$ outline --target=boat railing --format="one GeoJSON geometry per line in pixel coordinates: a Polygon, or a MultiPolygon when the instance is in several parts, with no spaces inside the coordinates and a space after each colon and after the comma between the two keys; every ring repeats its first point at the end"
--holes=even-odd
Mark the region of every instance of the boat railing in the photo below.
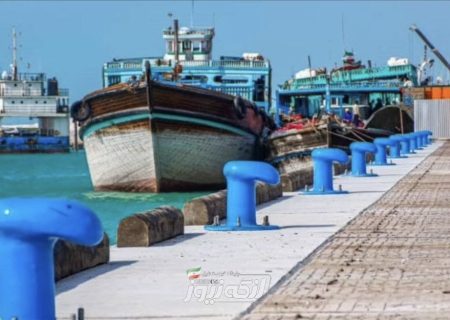
{"type": "Polygon", "coordinates": [[[206,67],[210,66],[210,61],[204,60],[192,60],[190,61],[181,61],[180,64],[184,66],[191,67],[206,67]]]}
{"type": "MultiPolygon", "coordinates": [[[[381,81],[377,82],[353,83],[332,84],[328,85],[331,90],[348,89],[356,90],[361,89],[374,89],[374,90],[382,88],[385,89],[393,89],[402,87],[402,83],[394,81],[386,81],[382,82],[381,81]]],[[[327,86],[326,84],[307,84],[301,85],[281,90],[282,91],[287,92],[291,90],[309,90],[320,89],[325,90],[327,86]]]]}
{"type": "Polygon", "coordinates": [[[206,85],[205,88],[216,91],[236,96],[238,95],[248,100],[252,100],[253,96],[253,87],[245,86],[216,86],[206,85]]]}
{"type": "Polygon", "coordinates": [[[9,89],[11,88],[1,88],[0,91],[0,96],[3,97],[20,97],[25,96],[23,97],[34,96],[42,96],[43,94],[43,90],[41,89],[36,89],[26,88],[20,87],[22,88],[9,89]]]}
{"type": "Polygon", "coordinates": [[[44,73],[19,73],[18,76],[18,80],[23,81],[45,81],[46,79],[46,77],[44,73]]]}
{"type": "Polygon", "coordinates": [[[58,95],[56,96],[68,97],[69,95],[69,89],[65,88],[59,88],[58,91],[58,95]]]}
{"type": "Polygon", "coordinates": [[[53,114],[58,113],[57,107],[55,104],[49,105],[47,106],[42,104],[36,105],[19,105],[15,104],[17,105],[5,105],[3,108],[3,113],[8,114],[8,113],[17,115],[18,114],[22,114],[25,116],[29,115],[42,114],[53,114]]]}
{"type": "Polygon", "coordinates": [[[124,64],[123,62],[123,67],[121,68],[126,69],[142,69],[142,64],[140,61],[139,63],[133,62],[125,62],[124,64]]]}
{"type": "MultiPolygon", "coordinates": [[[[332,77],[332,81],[336,82],[353,81],[373,80],[380,79],[378,80],[400,77],[405,75],[414,78],[415,72],[416,67],[410,64],[409,65],[395,66],[388,66],[368,68],[351,70],[347,71],[343,70],[333,72],[332,77]]],[[[315,77],[310,77],[298,79],[294,79],[293,83],[293,87],[297,87],[305,85],[317,84],[321,84],[325,85],[327,79],[327,75],[320,75],[315,77]]]]}
{"type": "MultiPolygon", "coordinates": [[[[219,67],[234,68],[269,68],[270,66],[269,62],[267,61],[239,60],[235,61],[227,60],[191,60],[189,61],[182,61],[179,63],[185,67],[210,67],[215,68],[219,67]]],[[[152,68],[165,67],[172,65],[168,61],[160,59],[144,59],[140,62],[109,62],[105,64],[105,70],[142,70],[145,63],[145,61],[150,61],[152,68]]]]}
{"type": "MultiPolygon", "coordinates": [[[[188,34],[193,34],[210,35],[214,33],[214,29],[205,27],[203,28],[195,27],[197,28],[192,28],[186,31],[185,33],[188,34]]],[[[175,35],[175,31],[172,29],[167,29],[163,30],[163,35],[175,35]]]]}
{"type": "Polygon", "coordinates": [[[214,60],[216,61],[212,61],[212,66],[215,67],[225,67],[244,68],[265,68],[269,67],[269,63],[266,61],[241,60],[239,60],[241,61],[214,60]]]}
{"type": "MultiPolygon", "coordinates": [[[[37,97],[44,96],[44,93],[42,89],[35,89],[24,87],[20,88],[14,89],[6,88],[4,88],[0,89],[0,97],[37,97]]],[[[47,95],[50,96],[60,96],[65,97],[69,96],[69,89],[61,88],[58,89],[58,94],[56,95],[47,95]]]]}

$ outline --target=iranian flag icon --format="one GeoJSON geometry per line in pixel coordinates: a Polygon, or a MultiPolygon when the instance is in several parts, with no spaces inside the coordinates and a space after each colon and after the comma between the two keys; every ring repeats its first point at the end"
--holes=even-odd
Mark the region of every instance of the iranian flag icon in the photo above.
{"type": "Polygon", "coordinates": [[[200,276],[201,267],[199,267],[195,268],[187,269],[186,271],[189,280],[193,280],[199,278],[200,276]]]}

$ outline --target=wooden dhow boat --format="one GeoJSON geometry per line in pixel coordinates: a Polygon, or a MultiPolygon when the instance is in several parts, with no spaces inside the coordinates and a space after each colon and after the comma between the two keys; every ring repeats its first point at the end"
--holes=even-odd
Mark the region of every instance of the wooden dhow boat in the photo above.
{"type": "Polygon", "coordinates": [[[116,85],[91,93],[71,106],[72,117],[80,124],[80,136],[83,141],[92,182],[95,190],[141,192],[160,192],[210,190],[224,188],[225,182],[222,172],[225,163],[232,160],[257,160],[263,158],[263,138],[270,133],[271,122],[264,112],[258,109],[255,104],[241,98],[205,89],[174,83],[158,82],[151,80],[149,63],[147,63],[145,81],[116,85]]]}

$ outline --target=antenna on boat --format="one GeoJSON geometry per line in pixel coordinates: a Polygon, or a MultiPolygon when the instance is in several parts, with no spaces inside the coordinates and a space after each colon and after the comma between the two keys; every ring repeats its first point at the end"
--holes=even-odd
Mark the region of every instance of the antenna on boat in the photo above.
{"type": "Polygon", "coordinates": [[[12,34],[13,48],[12,46],[13,52],[13,63],[12,67],[13,75],[13,80],[17,82],[18,76],[17,55],[17,46],[16,31],[14,26],[12,30],[12,34]]]}
{"type": "Polygon", "coordinates": [[[344,21],[344,15],[342,12],[341,18],[342,40],[343,41],[344,51],[346,50],[345,36],[344,21]]]}
{"type": "Polygon", "coordinates": [[[191,28],[195,27],[194,26],[194,0],[192,0],[191,5],[191,28]]]}
{"type": "Polygon", "coordinates": [[[309,76],[312,84],[312,77],[311,62],[311,58],[309,54],[308,56],[308,60],[309,76]]]}

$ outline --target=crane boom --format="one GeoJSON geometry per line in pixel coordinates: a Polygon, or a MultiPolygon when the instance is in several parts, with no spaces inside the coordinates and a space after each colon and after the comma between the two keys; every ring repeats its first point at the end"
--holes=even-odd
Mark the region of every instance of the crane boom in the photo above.
{"type": "Polygon", "coordinates": [[[428,39],[416,25],[412,25],[410,28],[410,30],[416,32],[417,34],[421,39],[431,50],[439,60],[443,63],[446,68],[450,71],[450,64],[445,58],[439,51],[438,49],[433,46],[433,45],[428,39]]]}

